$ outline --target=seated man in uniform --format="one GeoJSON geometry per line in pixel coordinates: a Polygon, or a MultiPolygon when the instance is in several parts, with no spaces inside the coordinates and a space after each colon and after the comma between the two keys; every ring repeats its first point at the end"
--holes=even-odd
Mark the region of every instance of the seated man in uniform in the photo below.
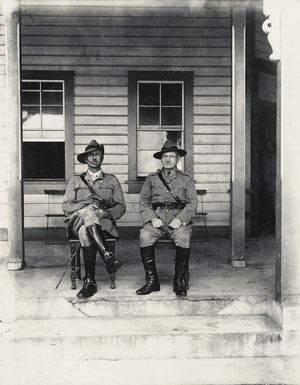
{"type": "Polygon", "coordinates": [[[122,189],[118,180],[114,175],[104,173],[101,168],[104,156],[104,146],[99,144],[96,140],[92,140],[83,153],[77,156],[78,161],[87,165],[87,172],[80,175],[76,175],[71,178],[67,186],[62,207],[67,219],[68,228],[69,234],[72,234],[79,238],[82,247],[85,269],[84,285],[82,289],[78,292],[77,297],[82,298],[90,297],[97,292],[97,288],[95,278],[95,266],[97,249],[103,260],[109,274],[114,273],[120,267],[120,263],[108,249],[106,242],[106,238],[118,238],[118,233],[115,221],[125,213],[126,209],[122,189]]]}
{"type": "Polygon", "coordinates": [[[150,173],[146,179],[142,188],[140,196],[140,211],[144,226],[140,232],[140,249],[142,262],[145,270],[146,284],[135,292],[139,295],[145,295],[160,290],[160,285],[156,269],[154,247],[156,241],[163,237],[168,237],[172,239],[176,246],[176,253],[175,272],[173,286],[174,292],[178,295],[186,295],[188,286],[191,227],[190,223],[192,218],[196,213],[197,207],[197,193],[193,179],[186,173],[181,171],[177,168],[177,164],[181,157],[186,155],[186,151],[177,147],[171,140],[167,140],[160,151],[153,155],[156,159],[160,159],[162,164],[162,169],[154,173],[150,173]]]}

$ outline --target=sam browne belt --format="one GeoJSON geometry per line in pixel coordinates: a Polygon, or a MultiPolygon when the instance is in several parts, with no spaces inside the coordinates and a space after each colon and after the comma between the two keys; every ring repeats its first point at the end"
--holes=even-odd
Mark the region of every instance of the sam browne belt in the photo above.
{"type": "Polygon", "coordinates": [[[182,201],[181,203],[177,202],[159,202],[155,203],[152,203],[152,207],[155,211],[158,208],[165,208],[165,207],[169,209],[182,209],[186,206],[185,205],[182,201]]]}

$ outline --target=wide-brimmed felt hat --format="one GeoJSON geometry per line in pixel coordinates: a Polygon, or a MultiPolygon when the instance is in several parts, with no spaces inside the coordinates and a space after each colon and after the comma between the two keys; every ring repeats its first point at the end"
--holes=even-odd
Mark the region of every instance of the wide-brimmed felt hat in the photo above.
{"type": "Polygon", "coordinates": [[[153,157],[157,159],[161,159],[163,154],[167,152],[175,152],[182,157],[183,155],[184,157],[187,153],[185,150],[178,148],[176,144],[171,140],[170,139],[166,141],[161,149],[161,151],[154,153],[153,157]]]}
{"type": "Polygon", "coordinates": [[[99,144],[96,140],[93,139],[88,145],[83,153],[78,154],[77,158],[80,163],[86,163],[86,155],[94,151],[98,151],[97,150],[101,151],[104,156],[104,146],[103,144],[99,144]]]}

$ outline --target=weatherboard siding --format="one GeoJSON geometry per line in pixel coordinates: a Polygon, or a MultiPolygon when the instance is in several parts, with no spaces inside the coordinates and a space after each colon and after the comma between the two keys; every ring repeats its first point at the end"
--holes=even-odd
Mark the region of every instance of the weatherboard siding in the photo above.
{"type": "MultiPolygon", "coordinates": [[[[229,225],[229,205],[231,132],[231,9],[203,8],[159,8],[69,7],[36,7],[23,8],[22,27],[22,64],[24,70],[74,70],[74,118],[75,172],[80,173],[85,167],[78,163],[76,157],[93,137],[104,144],[106,152],[103,169],[116,175],[122,184],[127,204],[127,212],[119,222],[120,226],[141,224],[138,212],[138,194],[128,194],[128,104],[128,71],[193,71],[194,77],[193,97],[194,127],[194,177],[198,189],[207,189],[208,193],[204,198],[209,225],[222,226],[229,225]]],[[[46,195],[36,194],[25,194],[25,227],[45,227],[46,223],[45,215],[49,207],[51,212],[59,213],[61,197],[51,197],[49,206],[46,195]]],[[[62,224],[61,219],[53,219],[52,224],[62,224]]]]}

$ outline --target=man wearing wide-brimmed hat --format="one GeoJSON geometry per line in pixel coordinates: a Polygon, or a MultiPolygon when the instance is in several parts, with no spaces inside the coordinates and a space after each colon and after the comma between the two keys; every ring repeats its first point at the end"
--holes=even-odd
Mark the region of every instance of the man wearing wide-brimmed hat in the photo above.
{"type": "Polygon", "coordinates": [[[145,270],[146,284],[136,292],[139,295],[144,295],[160,290],[160,285],[156,269],[154,247],[156,241],[163,237],[168,237],[172,239],[176,246],[176,251],[175,272],[173,284],[173,288],[176,295],[186,295],[188,287],[191,227],[190,223],[197,210],[197,194],[194,181],[191,176],[177,168],[177,164],[181,157],[186,156],[186,151],[177,147],[175,143],[168,139],[160,151],[153,155],[156,159],[160,159],[162,164],[162,168],[154,173],[149,174],[145,181],[140,194],[140,211],[144,226],[140,232],[140,247],[142,262],[145,270]]]}
{"type": "Polygon", "coordinates": [[[97,288],[95,278],[95,266],[97,249],[105,264],[108,274],[114,273],[120,267],[120,263],[108,249],[106,242],[107,237],[113,238],[118,238],[118,233],[115,221],[121,217],[125,212],[126,208],[121,186],[117,178],[113,175],[102,172],[101,166],[104,156],[104,148],[103,144],[99,144],[96,140],[92,140],[82,153],[78,154],[77,158],[79,162],[87,165],[87,171],[80,175],[76,175],[71,178],[69,182],[66,190],[62,207],[67,218],[68,230],[79,238],[82,247],[85,269],[84,285],[77,295],[80,298],[90,297],[97,292],[97,288]]]}

